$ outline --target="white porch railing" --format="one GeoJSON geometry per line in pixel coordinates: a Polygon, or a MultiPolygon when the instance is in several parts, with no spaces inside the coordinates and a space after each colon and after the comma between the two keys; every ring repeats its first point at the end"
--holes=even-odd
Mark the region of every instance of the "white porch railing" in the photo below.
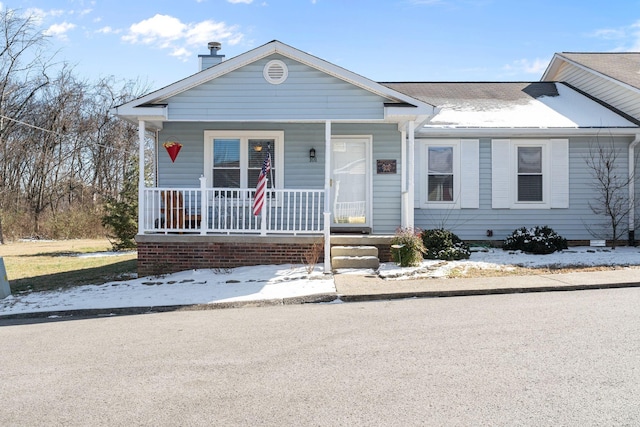
{"type": "Polygon", "coordinates": [[[140,207],[143,211],[142,233],[177,233],[222,234],[322,234],[324,230],[324,189],[267,189],[266,198],[260,215],[254,216],[252,210],[255,193],[255,188],[202,188],[145,188],[143,192],[143,202],[140,207]]]}

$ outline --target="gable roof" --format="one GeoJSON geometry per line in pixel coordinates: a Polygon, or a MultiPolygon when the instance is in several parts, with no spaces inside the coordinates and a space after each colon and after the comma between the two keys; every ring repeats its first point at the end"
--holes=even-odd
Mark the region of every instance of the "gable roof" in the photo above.
{"type": "Polygon", "coordinates": [[[564,52],[562,53],[556,53],[541,80],[551,80],[563,62],[567,62],[580,68],[587,69],[594,73],[640,90],[640,52],[591,53],[571,52],[564,52]]]}
{"type": "Polygon", "coordinates": [[[398,111],[402,111],[408,114],[413,114],[423,119],[435,113],[434,106],[371,80],[314,56],[294,48],[279,41],[275,40],[259,47],[229,59],[169,85],[114,108],[114,113],[122,117],[132,120],[147,116],[152,120],[168,120],[165,102],[169,98],[183,92],[229,73],[244,66],[274,54],[278,54],[306,65],[387,99],[385,107],[390,109],[390,115],[398,115],[398,111]],[[393,107],[411,107],[411,111],[405,108],[398,110],[393,107]],[[162,116],[157,115],[160,109],[164,110],[162,116]]]}
{"type": "Polygon", "coordinates": [[[637,128],[636,124],[627,120],[608,108],[561,83],[548,82],[410,82],[408,83],[381,83],[387,86],[437,106],[441,111],[424,125],[423,129],[435,128],[460,129],[515,129],[572,129],[637,128]]]}

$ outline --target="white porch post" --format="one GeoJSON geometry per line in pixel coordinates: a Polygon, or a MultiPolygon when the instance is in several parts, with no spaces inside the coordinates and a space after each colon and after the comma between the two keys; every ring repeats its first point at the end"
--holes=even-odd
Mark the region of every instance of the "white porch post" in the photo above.
{"type": "Polygon", "coordinates": [[[331,170],[331,121],[325,121],[325,160],[324,209],[324,273],[328,273],[332,271],[331,262],[330,226],[331,219],[330,204],[331,170]]]}
{"type": "Polygon", "coordinates": [[[636,134],[635,138],[630,144],[628,150],[628,171],[629,183],[628,187],[629,201],[629,207],[628,220],[629,224],[628,229],[628,245],[635,245],[635,182],[636,178],[635,169],[635,148],[640,142],[640,134],[636,134]]]}
{"type": "Polygon", "coordinates": [[[145,165],[144,151],[146,128],[145,121],[141,120],[139,122],[138,134],[139,142],[139,171],[138,206],[138,234],[142,234],[144,229],[144,214],[146,210],[144,197],[145,183],[144,179],[145,165]]]}
{"type": "Polygon", "coordinates": [[[408,143],[406,138],[407,134],[405,125],[401,130],[401,166],[402,170],[401,181],[401,227],[406,229],[408,222],[408,201],[407,178],[407,145],[408,143]]]}
{"type": "Polygon", "coordinates": [[[411,120],[408,124],[408,147],[407,182],[407,187],[406,216],[407,220],[406,227],[413,228],[414,226],[414,214],[415,192],[415,121],[411,120]]]}

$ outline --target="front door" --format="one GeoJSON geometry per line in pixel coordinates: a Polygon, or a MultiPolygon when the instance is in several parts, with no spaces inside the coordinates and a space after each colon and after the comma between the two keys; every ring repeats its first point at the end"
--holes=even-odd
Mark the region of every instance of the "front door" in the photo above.
{"type": "Polygon", "coordinates": [[[370,166],[370,149],[371,141],[369,137],[339,137],[332,139],[331,166],[331,193],[332,227],[354,228],[365,227],[370,227],[370,166]]]}

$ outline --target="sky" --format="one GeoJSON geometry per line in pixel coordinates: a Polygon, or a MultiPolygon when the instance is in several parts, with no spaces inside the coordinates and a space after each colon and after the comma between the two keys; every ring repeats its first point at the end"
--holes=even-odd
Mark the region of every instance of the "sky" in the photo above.
{"type": "Polygon", "coordinates": [[[52,52],[56,52],[56,59],[73,64],[76,74],[91,81],[108,76],[145,83],[152,89],[158,89],[197,72],[199,54],[208,54],[207,43],[214,40],[223,44],[220,53],[231,58],[275,39],[378,82],[411,81],[539,81],[554,52],[599,52],[640,51],[640,0],[376,0],[72,0],[0,0],[2,10],[12,9],[34,17],[38,29],[48,36],[52,52]]]}
{"type": "MultiPolygon", "coordinates": [[[[53,291],[12,294],[0,300],[0,315],[88,309],[105,309],[127,307],[143,307],[226,303],[268,300],[322,294],[335,294],[336,289],[333,277],[322,273],[322,266],[316,266],[310,275],[305,265],[268,265],[229,269],[210,269],[190,270],[157,277],[145,277],[97,285],[90,284],[53,291]]],[[[619,247],[615,248],[585,247],[576,247],[546,255],[526,254],[520,251],[507,251],[495,248],[472,251],[470,259],[455,261],[424,260],[419,267],[400,267],[393,263],[382,263],[377,273],[382,278],[388,280],[390,290],[396,280],[448,277],[452,270],[463,271],[469,268],[488,270],[510,270],[515,265],[529,268],[595,266],[637,266],[639,249],[635,247],[619,247]]],[[[338,274],[349,274],[368,275],[377,274],[372,270],[349,270],[338,270],[338,274]]],[[[117,256],[122,253],[107,253],[84,254],[75,256],[117,256]]],[[[510,281],[508,286],[516,286],[517,281],[510,281]]],[[[428,286],[428,281],[421,284],[428,286]]]]}

